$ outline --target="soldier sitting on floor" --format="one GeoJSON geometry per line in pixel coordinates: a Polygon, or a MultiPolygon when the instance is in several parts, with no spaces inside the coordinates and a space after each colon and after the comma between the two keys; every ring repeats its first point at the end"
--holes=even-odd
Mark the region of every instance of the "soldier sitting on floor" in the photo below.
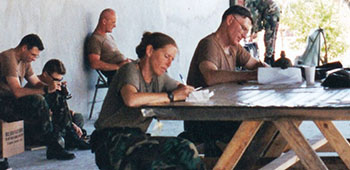
{"type": "MultiPolygon", "coordinates": [[[[81,113],[76,113],[69,109],[68,105],[66,100],[71,98],[71,96],[68,92],[66,87],[67,83],[62,81],[65,74],[66,70],[63,64],[60,60],[56,59],[51,59],[45,64],[41,75],[38,75],[39,80],[46,84],[50,79],[60,83],[60,89],[53,93],[46,95],[45,98],[47,102],[52,113],[52,118],[54,129],[60,136],[64,137],[66,149],[73,149],[77,148],[83,150],[91,148],[88,143],[84,141],[82,137],[86,136],[86,131],[82,127],[84,121],[83,117],[81,113]]],[[[26,87],[30,87],[29,83],[26,87]]]]}

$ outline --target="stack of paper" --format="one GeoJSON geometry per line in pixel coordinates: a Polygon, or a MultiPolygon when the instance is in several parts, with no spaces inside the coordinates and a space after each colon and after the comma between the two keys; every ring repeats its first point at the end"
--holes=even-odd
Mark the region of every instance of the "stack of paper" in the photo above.
{"type": "Polygon", "coordinates": [[[187,98],[186,97],[186,102],[205,102],[209,101],[210,97],[212,97],[214,95],[214,91],[210,92],[209,91],[208,89],[204,90],[196,91],[191,92],[187,98]]]}
{"type": "Polygon", "coordinates": [[[300,68],[290,67],[286,69],[276,68],[268,68],[264,67],[262,68],[258,68],[258,83],[261,84],[290,84],[301,83],[302,81],[302,75],[301,70],[300,68]]]}

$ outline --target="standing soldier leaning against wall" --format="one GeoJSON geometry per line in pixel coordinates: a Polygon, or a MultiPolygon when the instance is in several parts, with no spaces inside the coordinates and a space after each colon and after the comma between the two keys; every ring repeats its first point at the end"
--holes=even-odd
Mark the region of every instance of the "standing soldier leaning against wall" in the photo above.
{"type": "Polygon", "coordinates": [[[264,29],[265,31],[264,37],[265,51],[265,57],[264,61],[270,65],[274,63],[275,46],[277,35],[279,23],[280,15],[280,10],[278,6],[274,0],[231,0],[231,5],[239,5],[244,6],[249,9],[252,15],[253,23],[251,32],[250,41],[252,41],[257,37],[257,33],[264,29]]]}

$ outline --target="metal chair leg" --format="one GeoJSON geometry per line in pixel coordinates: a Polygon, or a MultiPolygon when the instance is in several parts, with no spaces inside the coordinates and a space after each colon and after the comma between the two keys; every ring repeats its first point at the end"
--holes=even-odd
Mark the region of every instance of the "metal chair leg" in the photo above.
{"type": "MultiPolygon", "coordinates": [[[[96,100],[97,93],[98,89],[98,87],[95,87],[95,90],[93,99],[91,108],[90,112],[89,119],[90,121],[93,113],[94,107],[96,100]]],[[[98,84],[100,80],[99,78],[97,84],[98,84]]]]}

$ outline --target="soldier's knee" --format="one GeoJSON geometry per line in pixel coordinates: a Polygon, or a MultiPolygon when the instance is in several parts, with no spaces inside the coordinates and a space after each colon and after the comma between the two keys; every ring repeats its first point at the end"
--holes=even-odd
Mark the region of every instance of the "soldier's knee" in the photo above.
{"type": "Polygon", "coordinates": [[[74,113],[73,118],[73,122],[78,126],[81,128],[83,128],[84,124],[84,118],[82,114],[80,113],[74,113]]]}
{"type": "Polygon", "coordinates": [[[43,95],[37,94],[33,94],[35,95],[30,95],[29,98],[30,96],[33,101],[37,101],[41,102],[45,101],[45,97],[43,95]]]}
{"type": "Polygon", "coordinates": [[[31,99],[29,100],[32,101],[33,105],[37,106],[48,107],[48,105],[46,101],[44,96],[39,94],[33,94],[35,95],[31,95],[27,97],[31,99]]]}
{"type": "Polygon", "coordinates": [[[45,97],[43,95],[37,94],[32,94],[34,95],[29,95],[22,97],[18,99],[19,103],[31,103],[31,105],[46,104],[45,97]]]}

